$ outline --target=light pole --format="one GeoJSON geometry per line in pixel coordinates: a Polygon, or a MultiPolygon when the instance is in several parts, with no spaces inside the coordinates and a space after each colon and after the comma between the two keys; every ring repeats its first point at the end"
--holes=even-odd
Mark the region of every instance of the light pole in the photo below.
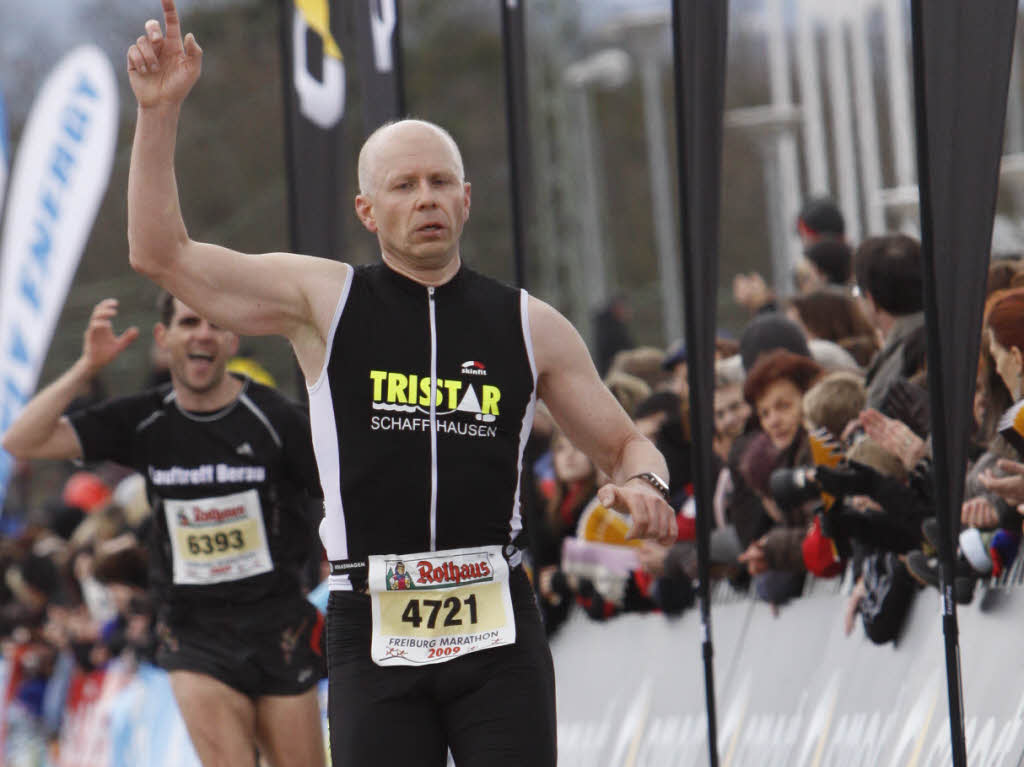
{"type": "Polygon", "coordinates": [[[683,335],[682,281],[676,236],[676,221],[670,161],[665,126],[666,118],[661,83],[661,64],[668,58],[670,25],[670,16],[667,12],[654,10],[627,13],[618,18],[610,30],[622,36],[638,60],[641,69],[644,107],[643,111],[648,158],[653,229],[658,262],[664,338],[666,345],[683,335]]]}
{"type": "Polygon", "coordinates": [[[589,93],[591,87],[613,89],[621,87],[631,77],[632,67],[629,55],[621,49],[606,48],[568,66],[563,72],[563,81],[569,89],[579,122],[578,164],[580,168],[579,202],[580,246],[576,255],[576,271],[580,279],[571,283],[582,289],[576,300],[576,325],[586,339],[590,336],[590,316],[593,310],[605,304],[609,296],[608,286],[610,265],[605,246],[607,236],[604,225],[602,177],[600,173],[600,143],[595,129],[593,110],[589,93]]]}

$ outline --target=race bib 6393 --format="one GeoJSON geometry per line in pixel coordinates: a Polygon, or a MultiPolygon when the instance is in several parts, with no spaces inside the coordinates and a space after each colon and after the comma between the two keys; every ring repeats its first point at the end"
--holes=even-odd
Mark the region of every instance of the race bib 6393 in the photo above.
{"type": "Polygon", "coordinates": [[[195,500],[179,500],[165,499],[164,506],[173,555],[173,579],[175,584],[203,585],[237,580],[273,570],[258,492],[253,489],[239,493],[195,500]]]}

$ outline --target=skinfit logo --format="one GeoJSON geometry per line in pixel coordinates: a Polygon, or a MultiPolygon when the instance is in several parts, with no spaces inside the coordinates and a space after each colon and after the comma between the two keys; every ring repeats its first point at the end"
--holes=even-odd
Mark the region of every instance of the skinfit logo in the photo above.
{"type": "Polygon", "coordinates": [[[472,360],[463,362],[461,366],[461,373],[464,375],[478,375],[482,376],[487,375],[486,366],[481,362],[472,360]]]}

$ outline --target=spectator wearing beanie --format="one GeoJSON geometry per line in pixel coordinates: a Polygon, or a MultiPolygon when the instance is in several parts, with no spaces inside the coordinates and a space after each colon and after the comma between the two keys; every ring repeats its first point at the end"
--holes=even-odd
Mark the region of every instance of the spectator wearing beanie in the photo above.
{"type": "Polygon", "coordinates": [[[810,358],[811,354],[805,335],[799,326],[781,314],[771,313],[756,316],[745,328],[740,338],[740,355],[744,371],[750,372],[760,356],[776,349],[784,349],[799,355],[810,358]]]}

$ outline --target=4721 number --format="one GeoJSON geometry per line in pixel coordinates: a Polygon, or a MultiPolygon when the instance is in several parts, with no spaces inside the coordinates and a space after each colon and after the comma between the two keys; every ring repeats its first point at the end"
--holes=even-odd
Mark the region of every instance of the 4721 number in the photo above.
{"type": "Polygon", "coordinates": [[[435,629],[442,608],[447,611],[443,620],[443,626],[459,626],[463,624],[463,619],[458,617],[464,605],[468,608],[470,624],[477,624],[477,603],[475,594],[471,594],[464,599],[454,596],[443,599],[422,599],[416,598],[410,599],[402,615],[402,621],[412,624],[413,628],[419,628],[426,619],[426,628],[435,629]]]}

